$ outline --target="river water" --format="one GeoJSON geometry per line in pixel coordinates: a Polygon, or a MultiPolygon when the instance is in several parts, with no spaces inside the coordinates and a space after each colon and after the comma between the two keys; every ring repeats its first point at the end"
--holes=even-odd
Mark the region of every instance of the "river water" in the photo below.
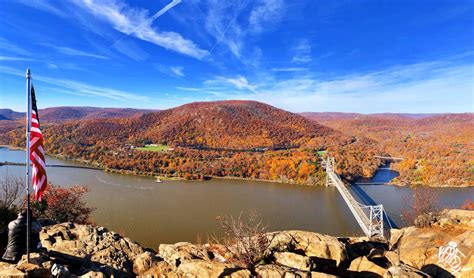
{"type": "MultiPolygon", "coordinates": [[[[87,204],[95,208],[92,217],[96,223],[123,234],[148,247],[157,248],[160,243],[172,243],[182,241],[196,242],[199,238],[204,241],[214,234],[220,234],[216,217],[220,215],[232,215],[237,217],[241,211],[255,211],[262,215],[270,230],[300,229],[340,236],[349,236],[362,235],[361,230],[335,187],[314,187],[265,182],[215,179],[203,182],[193,181],[165,181],[157,184],[153,178],[106,173],[96,170],[69,168],[57,168],[47,167],[49,181],[56,185],[69,186],[77,184],[89,186],[90,191],[86,196],[87,204]]],[[[360,201],[366,203],[382,203],[392,221],[399,226],[404,225],[399,216],[405,199],[409,199],[412,194],[411,188],[382,185],[353,185],[350,190],[360,201]]],[[[442,205],[446,207],[458,207],[468,198],[474,196],[474,188],[432,188],[439,194],[442,205]]],[[[0,161],[24,162],[25,152],[0,147],[0,161]]],[[[389,170],[379,170],[373,178],[358,182],[386,182],[398,174],[389,170]]],[[[6,175],[15,176],[23,176],[25,171],[23,166],[0,166],[0,178],[6,175]]],[[[72,165],[81,165],[78,163],[47,157],[47,164],[72,165]]]]}

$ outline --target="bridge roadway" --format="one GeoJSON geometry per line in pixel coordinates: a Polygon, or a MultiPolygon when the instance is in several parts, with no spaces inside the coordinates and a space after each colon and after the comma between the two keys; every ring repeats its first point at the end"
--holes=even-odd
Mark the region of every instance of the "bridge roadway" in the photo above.
{"type": "Polygon", "coordinates": [[[367,216],[362,209],[360,205],[354,198],[350,193],[346,186],[332,169],[327,169],[327,174],[330,180],[332,185],[336,186],[336,187],[348,206],[359,225],[367,236],[369,237],[373,236],[371,229],[371,222],[367,216]]]}

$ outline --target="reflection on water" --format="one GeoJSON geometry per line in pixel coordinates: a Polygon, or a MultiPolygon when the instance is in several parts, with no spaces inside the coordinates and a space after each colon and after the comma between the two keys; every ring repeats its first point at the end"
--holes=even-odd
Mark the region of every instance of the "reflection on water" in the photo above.
{"type": "MultiPolygon", "coordinates": [[[[95,170],[67,168],[48,168],[49,180],[54,184],[68,186],[77,184],[86,185],[90,188],[87,198],[88,204],[96,208],[92,216],[96,223],[126,235],[149,247],[156,248],[159,243],[170,243],[182,241],[196,242],[198,235],[205,241],[209,235],[219,232],[215,218],[219,215],[230,214],[237,216],[242,211],[256,210],[265,218],[270,230],[300,229],[336,235],[362,235],[361,230],[335,188],[299,186],[275,183],[235,180],[212,180],[204,182],[186,181],[166,181],[157,184],[153,178],[113,174],[95,170]]],[[[358,186],[363,192],[377,203],[382,203],[395,222],[401,223],[399,219],[403,195],[411,196],[411,190],[407,188],[373,185],[375,186],[358,186]]],[[[440,192],[444,203],[457,206],[465,201],[466,195],[474,193],[474,189],[465,188],[461,189],[444,188],[435,190],[440,192]]],[[[0,161],[24,162],[24,152],[0,149],[0,161]]],[[[17,166],[2,166],[0,170],[0,175],[24,175],[24,168],[17,166]]],[[[75,164],[70,162],[48,157],[47,164],[75,164]]]]}

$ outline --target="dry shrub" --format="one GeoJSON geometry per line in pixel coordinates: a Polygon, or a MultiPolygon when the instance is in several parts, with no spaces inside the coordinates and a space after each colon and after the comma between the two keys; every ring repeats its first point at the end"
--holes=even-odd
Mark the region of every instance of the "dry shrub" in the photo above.
{"type": "Polygon", "coordinates": [[[214,241],[223,245],[227,252],[232,255],[233,262],[240,266],[248,269],[254,271],[255,266],[264,261],[269,252],[270,246],[274,236],[268,235],[267,232],[267,226],[264,224],[261,216],[254,212],[250,212],[245,218],[243,213],[242,211],[237,219],[232,216],[219,216],[217,218],[224,233],[224,237],[220,240],[215,237],[214,241]]]}
{"type": "Polygon", "coordinates": [[[0,233],[2,228],[6,226],[11,221],[17,218],[18,200],[20,196],[25,184],[24,179],[17,177],[12,177],[5,173],[0,181],[0,233]]]}
{"type": "Polygon", "coordinates": [[[7,208],[9,209],[14,208],[18,200],[25,185],[24,179],[17,177],[12,177],[7,174],[0,180],[0,207],[7,208]]]}
{"type": "Polygon", "coordinates": [[[436,222],[439,217],[439,197],[434,191],[422,186],[418,186],[413,189],[413,198],[411,202],[404,198],[404,207],[402,211],[402,218],[406,223],[410,225],[414,225],[419,228],[431,226],[432,223],[436,222]]]}

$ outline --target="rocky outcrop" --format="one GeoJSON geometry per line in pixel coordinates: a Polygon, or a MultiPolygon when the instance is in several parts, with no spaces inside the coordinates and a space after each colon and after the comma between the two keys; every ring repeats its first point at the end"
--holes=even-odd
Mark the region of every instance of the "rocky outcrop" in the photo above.
{"type": "Polygon", "coordinates": [[[249,269],[224,246],[217,244],[198,245],[184,242],[160,245],[157,251],[144,248],[132,240],[123,237],[102,227],[65,223],[44,227],[40,235],[43,247],[39,253],[31,254],[30,263],[24,257],[16,264],[0,263],[0,277],[23,277],[28,274],[32,276],[48,277],[52,274],[58,277],[131,277],[135,276],[150,277],[286,277],[426,277],[434,276],[453,277],[454,272],[449,265],[440,262],[438,256],[440,248],[452,242],[456,243],[458,248],[464,255],[461,259],[462,266],[456,274],[460,277],[473,277],[474,237],[472,224],[473,212],[461,211],[446,211],[428,228],[420,228],[410,227],[399,230],[393,230],[390,242],[374,241],[364,237],[340,238],[304,231],[286,231],[269,233],[265,236],[272,240],[264,258],[257,262],[249,269]]]}
{"type": "MultiPolygon", "coordinates": [[[[474,211],[460,210],[445,210],[441,214],[436,222],[432,223],[430,228],[422,228],[410,227],[399,230],[392,231],[392,237],[390,241],[390,248],[397,251],[400,261],[434,276],[444,275],[448,276],[455,273],[457,277],[474,277],[474,211]],[[447,250],[458,250],[459,262],[459,267],[456,267],[455,261],[455,257],[440,259],[439,255],[444,252],[442,248],[450,248],[447,250]],[[453,244],[456,249],[451,249],[453,244]]],[[[445,253],[447,257],[450,253],[445,253]]]]}

